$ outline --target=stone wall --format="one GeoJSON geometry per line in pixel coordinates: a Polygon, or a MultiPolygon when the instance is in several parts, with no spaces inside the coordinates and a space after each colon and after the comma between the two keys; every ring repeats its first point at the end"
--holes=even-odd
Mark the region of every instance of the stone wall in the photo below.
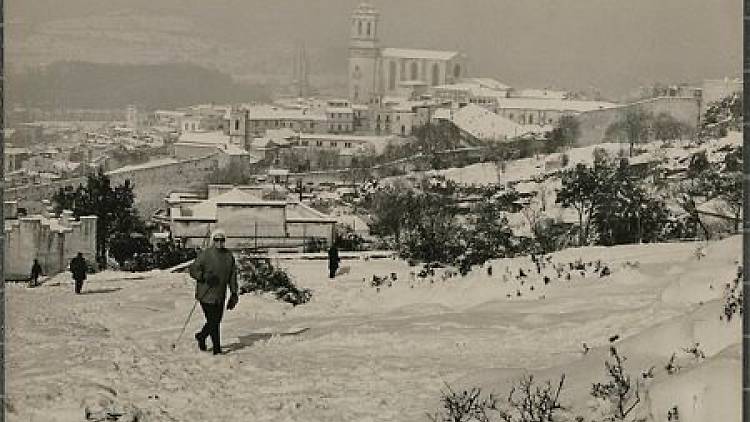
{"type": "Polygon", "coordinates": [[[74,220],[70,211],[64,211],[60,217],[47,217],[43,215],[36,215],[15,220],[6,220],[4,230],[4,268],[6,280],[28,279],[34,258],[38,259],[45,275],[53,275],[67,270],[71,259],[80,251],[88,261],[93,262],[95,257],[96,249],[96,216],[82,216],[78,221],[74,220]]]}
{"type": "Polygon", "coordinates": [[[576,146],[586,146],[605,142],[605,133],[608,127],[617,121],[631,108],[640,107],[645,111],[657,115],[664,112],[695,129],[699,123],[700,113],[700,103],[698,99],[690,97],[658,97],[615,108],[588,111],[580,114],[576,117],[580,123],[580,136],[577,142],[576,146]]]}
{"type": "MultiPolygon", "coordinates": [[[[198,189],[205,185],[209,175],[217,168],[217,158],[213,156],[187,160],[150,167],[145,165],[131,170],[108,172],[113,186],[119,185],[128,180],[134,185],[135,205],[142,217],[149,218],[155,210],[163,206],[163,198],[172,191],[184,191],[198,189]]],[[[82,177],[63,180],[50,183],[11,188],[5,190],[5,199],[17,201],[19,207],[26,209],[28,214],[44,212],[45,208],[41,201],[45,199],[50,199],[61,187],[86,185],[86,178],[82,177]]]]}

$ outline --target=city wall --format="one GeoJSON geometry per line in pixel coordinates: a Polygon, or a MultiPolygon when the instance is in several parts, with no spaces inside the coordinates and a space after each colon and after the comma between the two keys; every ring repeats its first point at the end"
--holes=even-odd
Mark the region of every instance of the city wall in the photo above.
{"type": "MultiPolygon", "coordinates": [[[[107,173],[111,180],[113,187],[122,184],[128,179],[134,187],[135,206],[142,217],[148,218],[159,208],[163,206],[163,200],[171,191],[192,190],[198,189],[205,185],[209,175],[217,168],[217,160],[215,155],[201,158],[187,160],[151,167],[145,166],[123,171],[115,170],[107,173]]],[[[13,200],[18,201],[18,206],[26,209],[28,214],[39,213],[45,211],[41,200],[50,200],[59,189],[66,186],[75,187],[86,184],[86,178],[82,177],[62,180],[46,184],[30,185],[5,190],[5,200],[13,200]]]]}
{"type": "Polygon", "coordinates": [[[6,220],[4,230],[4,270],[6,279],[11,280],[28,279],[34,259],[38,259],[44,274],[50,276],[58,273],[67,271],[70,261],[80,250],[88,262],[94,262],[96,250],[96,216],[81,216],[78,221],[74,220],[71,211],[64,211],[61,216],[54,216],[36,215],[13,220],[6,220]]]}
{"type": "Polygon", "coordinates": [[[698,99],[690,97],[660,97],[641,101],[628,105],[616,108],[589,111],[579,114],[577,118],[580,124],[580,135],[576,146],[587,146],[605,142],[605,133],[608,127],[619,120],[630,108],[639,107],[645,111],[657,115],[664,112],[695,129],[699,123],[700,113],[700,104],[698,99]]]}

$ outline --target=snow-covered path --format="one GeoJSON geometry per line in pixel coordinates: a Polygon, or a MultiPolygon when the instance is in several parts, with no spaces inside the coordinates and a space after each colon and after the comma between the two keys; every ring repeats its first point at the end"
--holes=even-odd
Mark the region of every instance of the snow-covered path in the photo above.
{"type": "MultiPolygon", "coordinates": [[[[721,297],[723,285],[733,279],[741,243],[737,237],[708,246],[706,258],[696,261],[694,244],[635,245],[612,248],[569,249],[554,255],[552,263],[601,260],[612,268],[612,276],[600,277],[589,270],[558,279],[549,266],[539,275],[528,257],[493,261],[493,276],[478,268],[467,277],[412,281],[409,272],[418,270],[396,260],[343,261],[349,272],[330,282],[326,277],[325,261],[281,261],[301,285],[314,290],[312,302],[295,308],[265,297],[242,295],[237,310],[225,313],[222,343],[234,351],[218,358],[198,351],[192,336],[203,320],[198,308],[175,351],[171,348],[192,305],[193,285],[187,276],[156,271],[145,274],[106,272],[92,276],[85,288],[92,294],[74,295],[62,275],[35,290],[16,285],[7,287],[7,372],[10,421],[82,421],[84,407],[94,408],[111,403],[136,406],[146,416],[141,420],[210,421],[353,421],[425,421],[425,412],[434,412],[445,381],[503,386],[507,380],[494,379],[506,368],[559,368],[580,366],[582,341],[594,348],[608,344],[608,337],[615,334],[639,347],[649,347],[632,340],[672,318],[693,312],[698,303],[721,297]],[[297,336],[275,337],[248,345],[239,344],[238,337],[254,333],[278,333],[309,326],[310,330],[297,336]],[[362,281],[394,272],[398,275],[393,287],[377,290],[362,281]],[[529,275],[522,284],[515,276],[521,267],[529,275]],[[552,281],[543,283],[545,273],[552,281]]],[[[602,372],[602,361],[591,371],[602,372]]],[[[687,344],[673,344],[675,351],[687,344]]]]}

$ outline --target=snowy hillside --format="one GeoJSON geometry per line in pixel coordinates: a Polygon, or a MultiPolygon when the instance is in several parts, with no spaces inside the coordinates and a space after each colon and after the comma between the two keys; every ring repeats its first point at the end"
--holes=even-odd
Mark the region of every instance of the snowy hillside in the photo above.
{"type": "Polygon", "coordinates": [[[454,386],[482,386],[503,398],[522,371],[534,371],[542,381],[567,373],[561,401],[584,415],[592,414],[591,382],[603,380],[610,335],[619,335],[616,345],[627,358],[626,369],[636,375],[654,365],[654,378],[647,380],[639,411],[653,421],[666,421],[666,411],[678,405],[681,421],[740,421],[740,318],[721,321],[724,287],[734,276],[741,253],[740,236],[713,243],[656,244],[569,249],[552,255],[538,273],[529,257],[496,260],[462,278],[440,271],[424,279],[412,274],[420,271],[399,260],[343,260],[343,273],[332,282],[326,278],[326,261],[278,261],[294,275],[298,284],[314,291],[312,302],[293,308],[267,297],[242,295],[237,310],[225,313],[222,335],[229,354],[216,357],[199,352],[192,337],[203,321],[198,309],[175,350],[171,348],[193,303],[193,283],[186,275],[155,271],[143,274],[108,272],[93,275],[85,288],[88,294],[75,296],[68,275],[60,275],[35,290],[14,284],[7,287],[8,421],[83,421],[88,408],[90,421],[117,412],[119,420],[162,421],[426,421],[425,412],[436,412],[444,382],[454,386]],[[385,276],[395,272],[397,280],[378,288],[369,286],[373,275],[385,276]],[[681,370],[671,376],[662,368],[674,352],[681,370]],[[705,358],[692,358],[681,350],[698,342],[705,358]],[[304,327],[310,330],[299,335],[270,336],[304,327]],[[701,245],[705,255],[698,261],[695,251],[701,245]],[[583,269],[570,269],[580,258],[583,269]],[[592,348],[585,355],[581,343],[592,348]],[[611,274],[602,276],[605,265],[611,274]]]}

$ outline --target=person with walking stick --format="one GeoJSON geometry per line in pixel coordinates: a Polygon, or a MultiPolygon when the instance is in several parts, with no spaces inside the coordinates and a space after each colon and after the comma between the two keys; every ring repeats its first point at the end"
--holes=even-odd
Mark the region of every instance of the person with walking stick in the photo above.
{"type": "Polygon", "coordinates": [[[235,261],[233,255],[226,247],[226,236],[223,230],[217,229],[210,235],[211,242],[208,248],[202,251],[190,267],[190,276],[197,281],[195,299],[199,302],[205,316],[206,322],[201,330],[195,334],[195,338],[201,351],[207,351],[206,339],[210,336],[213,347],[213,355],[221,354],[220,328],[226,297],[226,291],[228,287],[231,293],[229,299],[226,303],[226,309],[231,310],[238,304],[238,287],[235,261]]]}

